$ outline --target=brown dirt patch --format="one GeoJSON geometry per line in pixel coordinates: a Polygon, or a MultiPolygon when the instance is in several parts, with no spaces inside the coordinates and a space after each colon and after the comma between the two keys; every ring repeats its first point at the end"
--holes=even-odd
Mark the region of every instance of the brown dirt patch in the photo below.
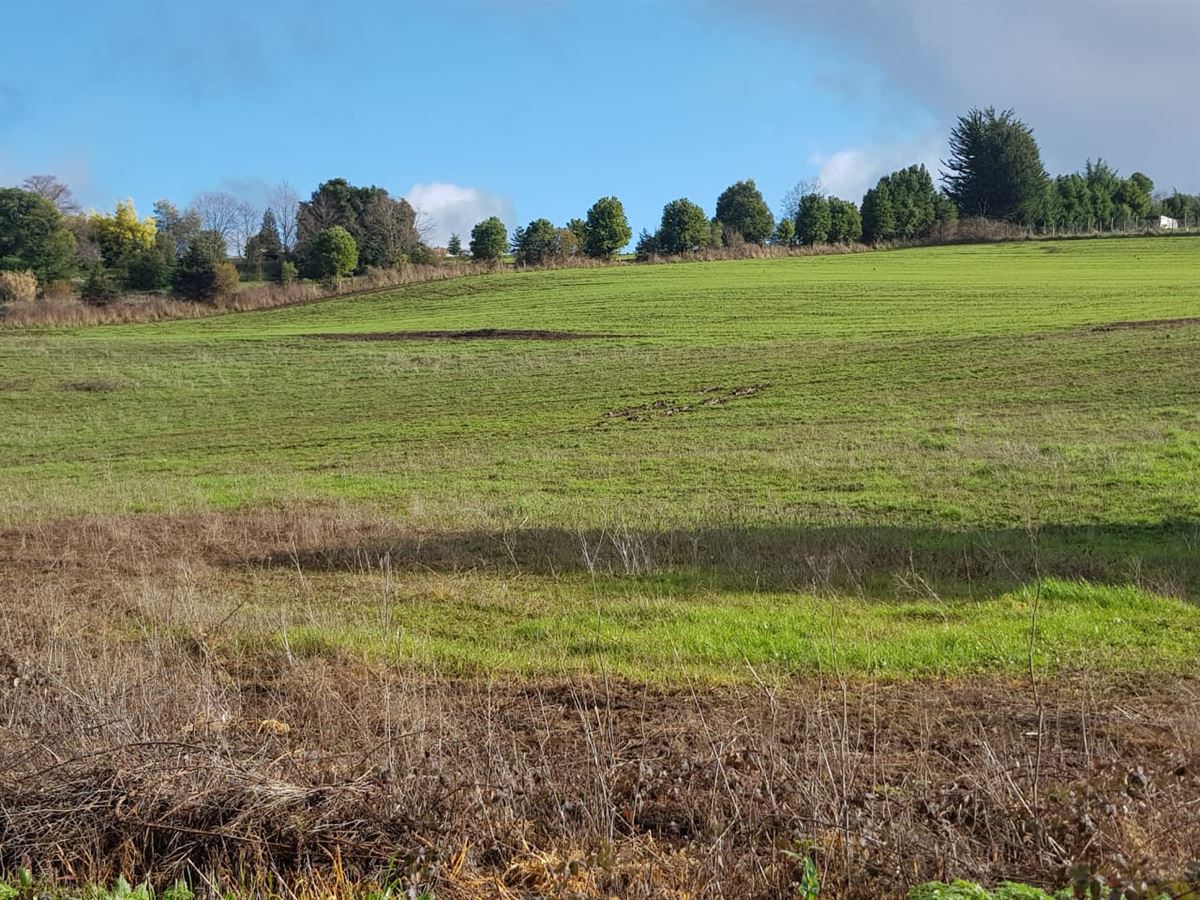
{"type": "Polygon", "coordinates": [[[383,341],[387,342],[441,340],[453,341],[504,340],[564,341],[617,338],[626,336],[617,334],[574,332],[533,329],[512,329],[485,328],[481,329],[455,331],[447,330],[434,330],[358,333],[328,333],[314,334],[309,337],[327,340],[350,341],[383,341]]]}
{"type": "Polygon", "coordinates": [[[1123,321],[1102,324],[1092,328],[1092,332],[1106,332],[1130,329],[1183,327],[1194,325],[1200,325],[1200,317],[1183,317],[1181,318],[1123,321]]]}

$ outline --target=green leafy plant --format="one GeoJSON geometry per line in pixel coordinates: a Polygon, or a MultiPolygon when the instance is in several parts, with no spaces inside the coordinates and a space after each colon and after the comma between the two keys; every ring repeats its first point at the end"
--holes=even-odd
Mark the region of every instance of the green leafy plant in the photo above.
{"type": "Polygon", "coordinates": [[[797,838],[794,842],[795,850],[784,850],[783,855],[801,863],[801,871],[799,880],[794,885],[796,895],[803,900],[815,900],[820,892],[820,884],[814,849],[811,843],[797,838]]]}

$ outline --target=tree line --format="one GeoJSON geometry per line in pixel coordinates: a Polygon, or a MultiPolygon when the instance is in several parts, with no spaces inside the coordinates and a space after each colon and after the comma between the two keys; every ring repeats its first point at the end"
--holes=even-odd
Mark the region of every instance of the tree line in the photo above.
{"type": "MultiPolygon", "coordinates": [[[[79,292],[85,301],[102,305],[123,291],[169,291],[184,299],[209,300],[232,293],[243,278],[287,282],[300,278],[331,282],[357,272],[439,262],[441,251],[428,245],[428,225],[408,202],[377,186],[356,186],[339,177],[321,183],[305,201],[284,181],[261,209],[223,192],[203,192],[185,209],[160,199],[149,216],[140,217],[131,201],[120,201],[112,213],[82,212],[67,185],[50,175],[28,177],[19,187],[0,188],[0,301],[79,292]]],[[[1126,229],[1163,214],[1189,225],[1200,224],[1200,195],[1155,195],[1152,179],[1137,171],[1125,179],[1101,159],[1088,160],[1081,171],[1052,178],[1044,168],[1032,129],[1010,110],[970,109],[953,127],[939,187],[923,164],[885,174],[857,203],[827,194],[817,182],[801,182],[789,191],[776,218],[752,178],[733,183],[717,197],[712,218],[688,197],[666,203],[657,229],[640,233],[635,249],[638,260],[753,244],[788,246],[930,240],[960,219],[989,219],[1045,231],[1126,229]]],[[[510,253],[517,266],[538,266],[577,256],[610,259],[628,246],[633,234],[620,199],[610,195],[561,227],[542,217],[512,231],[494,216],[473,227],[468,245],[452,234],[445,253],[491,263],[510,253]]]]}

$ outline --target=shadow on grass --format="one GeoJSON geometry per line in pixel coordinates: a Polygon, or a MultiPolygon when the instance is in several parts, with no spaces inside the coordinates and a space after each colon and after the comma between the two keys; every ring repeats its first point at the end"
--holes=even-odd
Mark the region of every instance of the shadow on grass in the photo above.
{"type": "Polygon", "coordinates": [[[378,571],[382,568],[604,578],[643,579],[670,587],[769,592],[851,593],[871,598],[941,595],[981,598],[1016,589],[1038,578],[1053,577],[1105,584],[1133,584],[1149,592],[1193,601],[1200,596],[1200,521],[1182,520],[1144,526],[1044,526],[1034,531],[1006,528],[955,531],[891,526],[831,527],[779,526],[716,527],[707,529],[642,530],[625,526],[582,529],[544,527],[415,534],[368,534],[342,541],[226,560],[229,565],[285,566],[310,571],[378,571]]]}

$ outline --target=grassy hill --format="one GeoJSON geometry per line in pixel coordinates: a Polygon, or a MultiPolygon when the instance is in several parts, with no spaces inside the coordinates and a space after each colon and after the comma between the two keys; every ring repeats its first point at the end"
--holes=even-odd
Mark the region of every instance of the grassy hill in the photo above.
{"type": "MultiPolygon", "coordinates": [[[[1030,603],[1052,597],[1040,660],[1051,666],[1172,664],[1194,658],[1200,571],[1195,552],[1200,498],[1200,322],[1200,270],[1200,239],[1033,242],[793,259],[496,274],[280,310],[147,325],[0,335],[0,514],[11,526],[84,514],[232,511],[284,504],[312,515],[376,517],[395,531],[358,548],[357,567],[320,563],[305,584],[324,599],[289,627],[293,650],[407,658],[442,667],[542,671],[610,666],[641,679],[688,671],[724,679],[747,662],[789,672],[837,664],[860,670],[941,671],[1024,667],[1030,603]],[[408,597],[382,628],[373,604],[379,574],[362,568],[386,557],[407,572],[396,590],[408,597]],[[554,336],[400,339],[408,332],[551,330],[554,336]]],[[[214,595],[262,611],[245,640],[279,642],[276,613],[294,572],[284,566],[254,576],[212,574],[214,595]]]]}
{"type": "Polygon", "coordinates": [[[0,514],[9,521],[79,512],[228,507],[286,499],[344,498],[408,516],[457,519],[468,506],[495,522],[515,517],[545,524],[585,524],[617,518],[668,525],[714,521],[1023,526],[1028,523],[1144,523],[1197,515],[1200,495],[1192,464],[1200,459],[1200,328],[1170,326],[1096,330],[1107,323],[1200,316],[1200,240],[1180,239],[1016,244],[778,260],[505,274],[436,284],[282,310],[153,325],[0,335],[0,514]],[[488,328],[537,329],[616,336],[581,340],[343,341],[313,336],[488,328]]]}

